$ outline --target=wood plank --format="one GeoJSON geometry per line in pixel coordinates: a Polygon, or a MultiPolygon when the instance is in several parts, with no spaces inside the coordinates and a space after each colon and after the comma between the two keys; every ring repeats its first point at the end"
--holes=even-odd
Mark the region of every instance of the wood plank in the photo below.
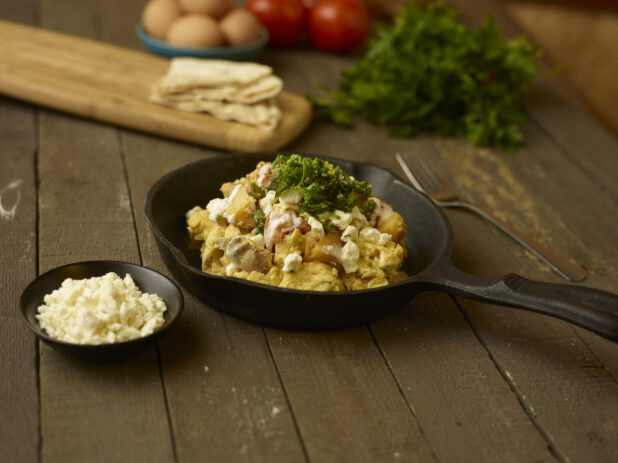
{"type": "Polygon", "coordinates": [[[2,415],[0,422],[0,461],[38,462],[39,428],[39,403],[37,377],[38,373],[37,341],[22,321],[19,314],[19,299],[21,291],[37,275],[36,255],[36,175],[35,168],[36,148],[35,111],[30,106],[1,98],[0,103],[0,157],[2,164],[0,171],[0,252],[3,270],[0,274],[0,377],[5,378],[0,384],[0,408],[2,415]]]}
{"type": "Polygon", "coordinates": [[[532,461],[555,461],[545,439],[531,422],[509,385],[497,369],[465,318],[447,295],[438,293],[425,293],[420,295],[403,311],[371,325],[372,331],[407,400],[411,405],[439,461],[511,462],[532,461]]]}
{"type": "Polygon", "coordinates": [[[268,329],[270,345],[289,399],[310,460],[319,462],[427,461],[436,461],[436,456],[421,427],[394,380],[389,369],[365,327],[324,332],[304,332],[268,329]]]}
{"type": "MultiPolygon", "coordinates": [[[[176,330],[160,342],[161,364],[178,459],[182,461],[244,461],[248,462],[291,461],[304,461],[304,453],[261,327],[219,313],[205,306],[191,295],[185,292],[185,310],[176,330]]],[[[159,254],[152,234],[146,224],[143,207],[148,189],[160,176],[181,165],[220,153],[127,131],[120,131],[120,137],[125,158],[142,258],[145,265],[167,273],[159,254]]],[[[112,0],[101,14],[101,35],[121,45],[131,43],[134,37],[133,24],[128,25],[132,14],[122,15],[127,21],[119,21],[118,16],[109,12],[135,8],[138,3],[112,0]]]]}
{"type": "MultiPolygon", "coordinates": [[[[176,329],[160,341],[161,363],[178,458],[182,461],[215,461],[238,462],[304,461],[303,449],[262,328],[258,325],[242,321],[213,310],[185,292],[185,309],[176,329]]],[[[152,233],[147,226],[143,207],[147,191],[158,178],[177,167],[215,154],[197,148],[168,141],[157,140],[142,134],[122,132],[122,144],[125,155],[142,256],[145,265],[168,274],[158,253],[152,233]]]]}
{"type": "MultiPolygon", "coordinates": [[[[468,301],[462,301],[466,315],[499,369],[505,376],[537,425],[548,438],[554,451],[560,458],[601,460],[612,457],[618,449],[610,437],[616,428],[617,386],[610,370],[615,368],[615,345],[593,335],[577,330],[563,322],[533,314],[492,307],[468,301]],[[590,351],[593,346],[603,347],[590,351]]],[[[616,261],[615,250],[601,247],[597,252],[586,243],[600,243],[612,235],[610,217],[618,211],[601,218],[587,206],[587,200],[599,201],[602,206],[615,210],[611,200],[587,180],[542,133],[530,126],[528,135],[534,148],[522,150],[514,157],[502,156],[497,153],[463,146],[465,142],[435,141],[439,154],[432,163],[466,197],[481,205],[503,214],[506,219],[542,239],[562,254],[598,260],[609,264],[616,261]],[[570,182],[578,182],[578,192],[570,193],[570,182]],[[590,219],[595,221],[596,227],[584,226],[590,219]],[[501,178],[501,185],[496,184],[495,178],[501,178]]],[[[528,255],[517,249],[501,234],[475,218],[454,212],[449,215],[455,230],[455,260],[463,269],[472,273],[495,274],[516,271],[533,278],[560,282],[558,278],[528,255]]],[[[585,284],[616,292],[614,277],[602,278],[592,275],[585,284]]]]}
{"type": "Polygon", "coordinates": [[[164,75],[169,65],[169,60],[120,47],[39,28],[0,21],[0,38],[9,51],[0,55],[0,91],[9,96],[96,120],[182,140],[229,150],[257,151],[278,148],[286,144],[303,130],[311,120],[311,106],[304,97],[282,91],[275,99],[282,113],[282,120],[274,131],[267,131],[234,122],[223,121],[204,113],[193,113],[175,110],[148,101],[150,85],[164,75]]]}
{"type": "MultiPolygon", "coordinates": [[[[64,460],[87,461],[137,460],[142,461],[173,461],[174,455],[156,349],[152,347],[133,358],[117,363],[97,365],[71,358],[43,344],[40,351],[41,374],[42,428],[43,439],[42,458],[48,461],[64,460]]],[[[139,255],[117,132],[112,128],[43,110],[39,126],[41,141],[39,169],[40,177],[40,267],[42,271],[68,262],[90,259],[116,259],[139,263],[139,255]]],[[[42,25],[92,36],[95,30],[84,27],[94,19],[91,2],[80,2],[69,16],[62,13],[70,4],[59,2],[42,2],[42,25]]]]}
{"type": "MultiPolygon", "coordinates": [[[[97,365],[77,361],[43,344],[40,349],[43,452],[43,459],[54,461],[69,458],[80,461],[106,461],[122,459],[157,461],[173,461],[173,452],[156,351],[152,346],[138,356],[119,363],[97,365]],[[137,439],[142,445],[133,445],[137,439]]],[[[94,259],[111,259],[140,262],[117,137],[114,129],[52,113],[42,112],[40,124],[41,144],[39,169],[40,189],[40,271],[71,262],[94,259]]]]}
{"type": "Polygon", "coordinates": [[[528,2],[508,1],[503,3],[508,15],[538,43],[543,47],[547,56],[560,67],[560,75],[585,103],[589,111],[596,114],[609,130],[618,135],[618,108],[613,102],[618,101],[618,88],[615,84],[615,76],[618,72],[618,63],[614,51],[615,44],[618,40],[618,11],[616,2],[613,9],[607,8],[589,8],[591,1],[583,2],[579,5],[562,2],[528,2]]]}
{"type": "MultiPolygon", "coordinates": [[[[0,158],[2,162],[0,172],[0,238],[0,258],[3,270],[0,274],[0,377],[4,379],[0,384],[0,408],[2,415],[0,422],[0,461],[38,462],[39,458],[40,433],[39,428],[38,357],[37,341],[21,320],[19,314],[19,299],[21,291],[37,275],[36,196],[36,153],[37,145],[36,122],[36,110],[28,105],[0,97],[0,158]]],[[[0,11],[0,18],[26,22],[32,22],[34,15],[34,1],[20,1],[5,5],[0,11]]]]}

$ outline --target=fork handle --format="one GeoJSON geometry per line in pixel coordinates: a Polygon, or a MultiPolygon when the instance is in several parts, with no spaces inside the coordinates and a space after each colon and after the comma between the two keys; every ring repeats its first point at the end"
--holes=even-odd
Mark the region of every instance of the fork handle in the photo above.
{"type": "Polygon", "coordinates": [[[471,204],[458,201],[452,201],[450,202],[441,202],[440,205],[444,207],[455,207],[469,210],[477,214],[493,224],[527,249],[544,262],[563,278],[569,281],[576,282],[584,280],[587,275],[580,267],[562,258],[547,248],[508,224],[495,217],[485,210],[471,204]]]}

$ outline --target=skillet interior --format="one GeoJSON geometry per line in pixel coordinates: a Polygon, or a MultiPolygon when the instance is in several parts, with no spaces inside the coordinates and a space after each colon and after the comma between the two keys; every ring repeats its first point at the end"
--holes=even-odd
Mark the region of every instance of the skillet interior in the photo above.
{"type": "MultiPolygon", "coordinates": [[[[410,281],[375,289],[349,292],[312,292],[276,288],[234,278],[211,275],[201,272],[199,251],[187,247],[189,242],[184,216],[185,212],[196,205],[204,206],[210,199],[221,196],[219,189],[222,183],[239,178],[252,171],[259,160],[273,160],[278,153],[230,154],[224,158],[206,159],[183,167],[164,176],[149,191],[146,204],[146,215],[165,264],[177,280],[199,298],[219,310],[266,324],[298,328],[334,328],[362,324],[380,318],[407,303],[416,292],[410,281]]],[[[443,214],[429,200],[386,170],[369,164],[356,163],[321,157],[337,165],[358,179],[370,181],[375,194],[387,200],[403,217],[408,227],[406,242],[409,255],[402,269],[411,276],[422,272],[450,250],[452,240],[450,228],[443,214]]]]}

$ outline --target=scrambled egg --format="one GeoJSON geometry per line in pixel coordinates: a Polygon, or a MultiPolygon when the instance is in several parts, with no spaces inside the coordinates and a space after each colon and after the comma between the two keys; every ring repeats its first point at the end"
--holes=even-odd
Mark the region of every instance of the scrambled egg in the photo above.
{"type": "MultiPolygon", "coordinates": [[[[407,228],[402,217],[383,200],[371,195],[355,195],[355,204],[348,211],[330,210],[313,215],[308,212],[305,201],[311,193],[311,188],[291,188],[281,194],[278,190],[275,163],[259,163],[256,169],[243,178],[222,185],[221,190],[224,197],[211,200],[205,208],[195,207],[187,213],[188,231],[193,245],[200,248],[202,271],[217,275],[226,275],[284,288],[321,291],[357,290],[382,286],[405,279],[406,275],[400,268],[407,254],[403,241],[407,228]]],[[[344,174],[339,170],[337,174],[342,178],[344,174]]],[[[352,177],[345,176],[348,183],[352,177]]]]}

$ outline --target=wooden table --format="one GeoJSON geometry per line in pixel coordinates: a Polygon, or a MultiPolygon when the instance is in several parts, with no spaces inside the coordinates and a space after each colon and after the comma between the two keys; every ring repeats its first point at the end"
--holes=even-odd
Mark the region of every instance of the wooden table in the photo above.
{"type": "MultiPolygon", "coordinates": [[[[458,299],[442,293],[423,293],[398,313],[368,326],[329,332],[289,331],[258,325],[219,313],[185,293],[186,307],[180,322],[153,347],[126,361],[103,365],[73,359],[35,340],[18,316],[18,300],[24,286],[39,274],[62,264],[89,259],[114,259],[135,262],[166,272],[144,217],[145,194],[154,181],[172,169],[200,158],[231,155],[89,121],[0,97],[0,187],[2,210],[0,225],[0,462],[65,461],[359,462],[363,461],[618,462],[618,352],[615,344],[566,323],[535,314],[458,299]]],[[[532,120],[524,127],[527,143],[515,156],[473,147],[465,141],[429,137],[401,140],[387,139],[384,130],[360,123],[351,131],[317,122],[287,148],[349,159],[370,160],[402,175],[392,155],[397,150],[421,149],[431,154],[431,164],[454,185],[462,196],[498,213],[589,272],[585,285],[618,293],[618,142],[576,105],[551,77],[538,84],[527,100],[532,120]]],[[[121,0],[1,0],[0,17],[140,49],[132,28],[144,2],[121,0]]],[[[515,272],[531,278],[561,282],[558,276],[491,226],[466,212],[447,211],[455,233],[454,262],[463,270],[488,276],[515,272]]],[[[262,56],[284,78],[287,89],[302,94],[315,93],[315,83],[333,84],[354,58],[324,55],[302,47],[262,56]]],[[[453,1],[473,26],[491,11],[508,34],[515,32],[497,4],[489,0],[453,1]]]]}

